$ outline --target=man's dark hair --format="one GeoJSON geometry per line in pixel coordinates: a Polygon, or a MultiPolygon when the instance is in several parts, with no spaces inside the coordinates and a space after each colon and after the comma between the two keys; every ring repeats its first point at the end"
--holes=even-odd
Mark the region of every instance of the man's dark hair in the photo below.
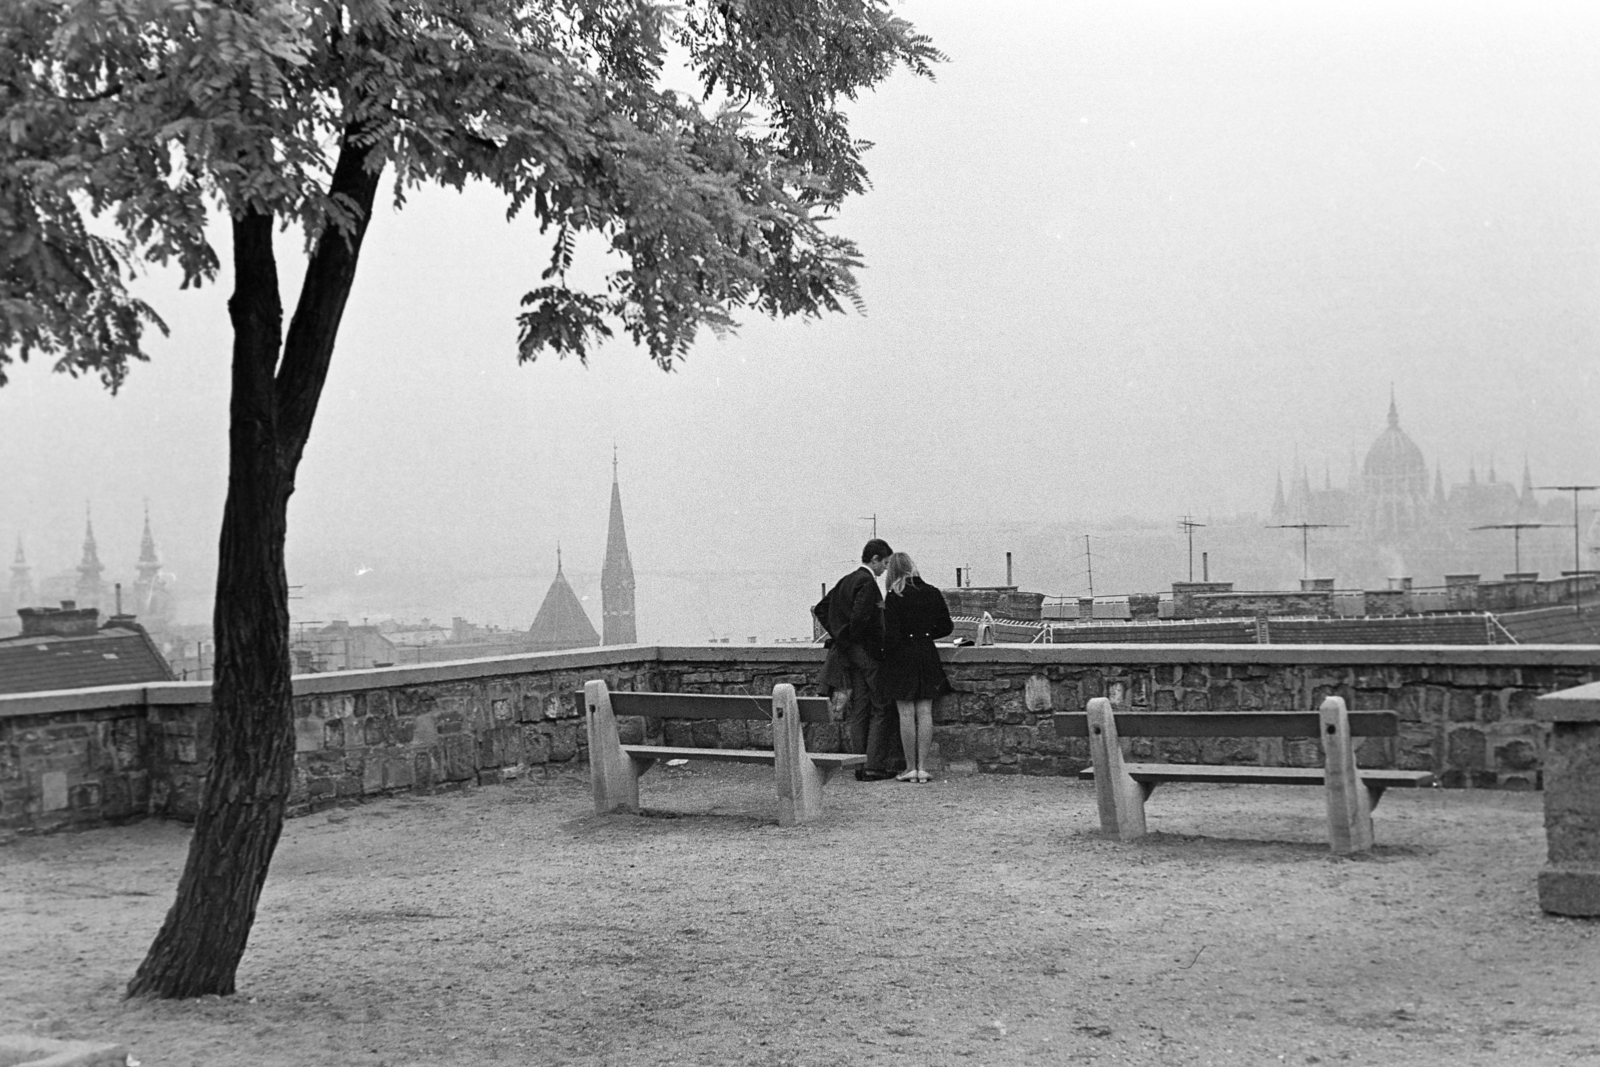
{"type": "Polygon", "coordinates": [[[862,551],[861,562],[865,564],[879,558],[885,558],[891,555],[893,551],[887,542],[881,539],[874,538],[866,543],[862,551]]]}

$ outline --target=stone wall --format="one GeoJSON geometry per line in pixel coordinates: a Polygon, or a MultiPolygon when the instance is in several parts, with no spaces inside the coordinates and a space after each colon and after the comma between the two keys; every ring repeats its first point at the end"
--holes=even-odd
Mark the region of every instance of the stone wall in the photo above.
{"type": "MultiPolygon", "coordinates": [[[[1074,775],[1088,760],[1082,742],[1057,739],[1049,716],[1103,694],[1128,706],[1160,711],[1315,707],[1325,695],[1342,695],[1353,709],[1395,708],[1403,720],[1400,738],[1366,741],[1360,757],[1365,765],[1433,770],[1449,786],[1537,788],[1550,728],[1532,717],[1535,696],[1600,679],[1600,649],[1574,646],[1406,647],[1099,645],[962,647],[942,652],[956,691],[936,703],[936,751],[952,768],[991,773],[1074,775]]],[[[594,676],[619,689],[768,694],[779,681],[811,693],[822,650],[795,646],[635,646],[297,677],[295,681],[296,771],[290,808],[302,812],[365,796],[489,783],[586,758],[579,688],[594,676]]],[[[209,686],[204,682],[0,697],[0,832],[45,830],[155,815],[188,820],[196,811],[210,740],[209,686]]],[[[1136,755],[1188,761],[1313,764],[1320,761],[1314,741],[1135,742],[1136,755]]],[[[658,723],[656,736],[670,744],[709,747],[769,746],[764,724],[728,721],[658,723]]],[[[817,751],[839,750],[839,726],[808,726],[808,743],[817,751]]],[[[624,721],[625,740],[643,737],[643,720],[624,721]]]]}

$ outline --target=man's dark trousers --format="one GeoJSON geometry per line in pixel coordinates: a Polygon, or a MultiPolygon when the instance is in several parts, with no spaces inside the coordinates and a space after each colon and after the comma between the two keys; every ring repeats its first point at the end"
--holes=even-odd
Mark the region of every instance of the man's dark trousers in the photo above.
{"type": "Polygon", "coordinates": [[[878,706],[873,703],[872,694],[879,663],[859,647],[852,647],[848,654],[851,682],[849,703],[846,710],[845,723],[850,751],[867,754],[865,769],[869,771],[888,772],[897,758],[901,759],[898,712],[894,706],[878,706]]]}

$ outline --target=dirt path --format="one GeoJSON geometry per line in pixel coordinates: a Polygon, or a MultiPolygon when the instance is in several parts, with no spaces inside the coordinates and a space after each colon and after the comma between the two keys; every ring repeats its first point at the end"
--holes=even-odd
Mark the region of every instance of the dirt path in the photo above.
{"type": "Polygon", "coordinates": [[[707,765],[650,774],[644,802],[681,817],[592,817],[584,777],[567,774],[459,794],[390,800],[289,823],[234,998],[183,1003],[125,1003],[118,996],[166,911],[187,844],[184,827],[156,822],[0,846],[0,1031],[124,1041],[147,1067],[494,1064],[666,1065],[999,1064],[1600,1064],[1600,923],[1549,918],[1537,910],[1533,881],[1544,847],[1537,794],[1392,790],[1377,813],[1378,850],[1368,860],[1339,861],[1324,848],[1321,792],[1291,788],[1165,787],[1150,802],[1151,838],[1129,847],[1099,838],[1091,789],[1066,779],[963,777],[925,786],[835,781],[822,824],[780,831],[767,770],[707,765]]]}

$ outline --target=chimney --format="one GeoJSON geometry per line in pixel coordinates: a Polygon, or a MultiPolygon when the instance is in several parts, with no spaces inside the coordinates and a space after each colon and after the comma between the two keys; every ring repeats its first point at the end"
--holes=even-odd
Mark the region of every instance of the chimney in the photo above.
{"type": "Polygon", "coordinates": [[[75,601],[61,601],[61,608],[22,608],[17,611],[22,624],[22,636],[91,636],[97,631],[98,610],[93,608],[77,609],[75,601]]]}
{"type": "Polygon", "coordinates": [[[1013,575],[1012,553],[1008,551],[1005,555],[1006,559],[1006,587],[1014,587],[1013,575]]]}

